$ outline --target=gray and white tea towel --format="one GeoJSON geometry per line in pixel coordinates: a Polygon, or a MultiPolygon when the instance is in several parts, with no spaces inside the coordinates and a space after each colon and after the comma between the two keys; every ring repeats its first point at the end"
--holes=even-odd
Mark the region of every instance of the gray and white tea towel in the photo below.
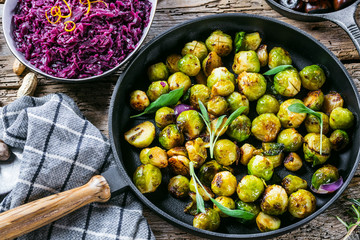
{"type": "MultiPolygon", "coordinates": [[[[14,172],[15,176],[18,168],[19,174],[13,188],[6,196],[0,204],[0,213],[28,202],[80,186],[88,182],[92,176],[100,173],[112,164],[113,157],[109,142],[96,127],[86,120],[71,98],[62,94],[53,94],[41,98],[23,97],[0,109],[0,138],[12,148],[16,149],[15,154],[20,167],[7,167],[3,169],[0,163],[0,174],[3,175],[12,168],[14,172]]],[[[155,239],[153,234],[142,214],[142,209],[141,205],[130,192],[126,192],[105,203],[94,203],[86,206],[56,221],[33,232],[18,238],[19,239],[62,239],[66,240],[87,239],[155,239]]],[[[0,184],[0,190],[8,188],[14,183],[3,180],[0,184]]]]}

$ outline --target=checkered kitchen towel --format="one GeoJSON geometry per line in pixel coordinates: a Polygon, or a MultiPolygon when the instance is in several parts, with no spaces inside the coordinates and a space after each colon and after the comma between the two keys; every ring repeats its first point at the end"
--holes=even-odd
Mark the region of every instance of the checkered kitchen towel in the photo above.
{"type": "MultiPolygon", "coordinates": [[[[71,189],[87,183],[92,176],[100,173],[111,164],[113,157],[108,140],[101,134],[99,130],[83,117],[73,100],[62,94],[53,94],[41,98],[25,97],[19,99],[11,104],[0,109],[0,137],[5,143],[14,148],[21,149],[17,154],[20,167],[20,172],[16,184],[10,193],[5,197],[0,205],[0,212],[16,207],[22,204],[56,193],[71,189]]],[[[146,221],[142,215],[142,206],[129,191],[119,196],[112,198],[108,203],[94,203],[84,207],[53,223],[19,238],[20,239],[62,239],[66,240],[81,239],[155,239],[146,221]]],[[[13,183],[6,182],[0,182],[0,189],[6,185],[13,183]]],[[[0,176],[2,170],[0,165],[0,176]]]]}

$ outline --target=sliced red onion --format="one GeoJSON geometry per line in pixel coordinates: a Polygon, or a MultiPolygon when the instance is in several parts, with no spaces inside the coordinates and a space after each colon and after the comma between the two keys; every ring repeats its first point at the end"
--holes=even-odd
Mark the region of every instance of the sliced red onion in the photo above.
{"type": "Polygon", "coordinates": [[[311,190],[316,193],[321,194],[326,194],[334,192],[340,188],[343,184],[343,179],[340,175],[340,178],[336,181],[332,183],[326,184],[324,184],[320,185],[319,189],[315,189],[311,184],[311,190]]]}
{"type": "Polygon", "coordinates": [[[159,83],[163,86],[161,87],[166,87],[166,83],[162,81],[159,83]]]}
{"type": "Polygon", "coordinates": [[[184,104],[180,104],[178,105],[174,108],[174,112],[176,116],[176,117],[181,113],[188,110],[193,110],[194,108],[192,106],[184,104]]]}

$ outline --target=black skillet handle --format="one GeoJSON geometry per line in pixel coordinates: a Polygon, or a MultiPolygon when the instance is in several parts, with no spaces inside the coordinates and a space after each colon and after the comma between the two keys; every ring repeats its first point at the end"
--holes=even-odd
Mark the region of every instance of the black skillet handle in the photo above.
{"type": "Polygon", "coordinates": [[[357,0],[355,5],[353,4],[346,8],[345,9],[328,14],[324,14],[324,16],[323,17],[337,24],[345,30],[350,37],[354,44],[359,54],[360,54],[360,31],[359,27],[356,22],[355,15],[356,17],[356,11],[357,7],[360,2],[359,0],[357,0]]]}
{"type": "Polygon", "coordinates": [[[129,184],[126,179],[122,174],[123,174],[119,169],[118,167],[114,166],[112,167],[111,167],[103,173],[101,174],[106,180],[110,188],[111,194],[113,196],[117,195],[124,192],[128,190],[129,186],[129,184]]]}

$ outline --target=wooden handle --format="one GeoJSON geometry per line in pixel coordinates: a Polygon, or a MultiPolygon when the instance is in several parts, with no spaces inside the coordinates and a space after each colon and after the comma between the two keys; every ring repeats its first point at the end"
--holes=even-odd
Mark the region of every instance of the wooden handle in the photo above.
{"type": "Polygon", "coordinates": [[[109,186],[105,178],[100,175],[96,175],[88,183],[80,187],[40,199],[23,205],[0,214],[0,239],[12,239],[34,230],[52,222],[92,202],[104,202],[108,201],[111,195],[109,186]]]}

